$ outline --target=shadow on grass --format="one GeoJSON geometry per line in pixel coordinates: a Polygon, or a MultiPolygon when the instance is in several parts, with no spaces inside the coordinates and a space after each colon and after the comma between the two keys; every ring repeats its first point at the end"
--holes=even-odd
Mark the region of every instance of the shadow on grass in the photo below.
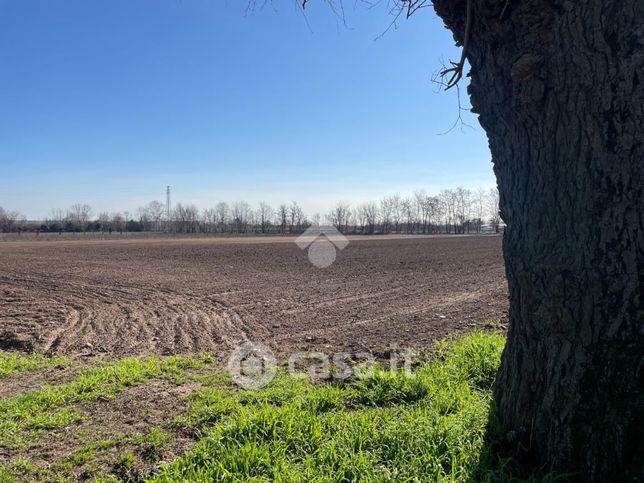
{"type": "Polygon", "coordinates": [[[537,467],[528,458],[525,445],[512,434],[505,431],[498,417],[496,405],[492,400],[489,411],[484,445],[480,453],[479,461],[470,478],[466,479],[467,483],[520,482],[532,483],[543,482],[569,482],[578,481],[574,476],[552,472],[543,467],[537,467]]]}

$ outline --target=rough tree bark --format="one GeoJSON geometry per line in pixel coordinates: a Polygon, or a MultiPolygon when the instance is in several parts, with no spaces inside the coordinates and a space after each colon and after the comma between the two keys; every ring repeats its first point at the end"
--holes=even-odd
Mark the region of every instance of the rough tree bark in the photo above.
{"type": "MultiPolygon", "coordinates": [[[[472,0],[473,20],[467,55],[471,68],[470,97],[488,138],[501,197],[501,212],[507,227],[504,237],[504,252],[510,296],[510,329],[495,392],[498,415],[512,437],[524,448],[532,463],[574,473],[583,481],[644,481],[644,0],[472,0]]],[[[467,0],[433,0],[435,9],[459,42],[463,43],[467,0]]]]}

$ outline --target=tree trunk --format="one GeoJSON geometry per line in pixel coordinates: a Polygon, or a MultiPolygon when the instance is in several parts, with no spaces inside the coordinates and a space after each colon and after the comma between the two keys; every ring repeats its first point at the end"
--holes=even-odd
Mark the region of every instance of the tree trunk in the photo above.
{"type": "MultiPolygon", "coordinates": [[[[504,252],[510,297],[510,328],[495,391],[498,414],[510,438],[525,448],[531,463],[562,471],[575,472],[582,481],[644,481],[644,0],[472,0],[473,20],[467,55],[471,68],[470,98],[488,137],[501,198],[500,207],[505,224],[504,252]]],[[[467,0],[434,0],[434,7],[460,43],[464,40],[467,0]]]]}

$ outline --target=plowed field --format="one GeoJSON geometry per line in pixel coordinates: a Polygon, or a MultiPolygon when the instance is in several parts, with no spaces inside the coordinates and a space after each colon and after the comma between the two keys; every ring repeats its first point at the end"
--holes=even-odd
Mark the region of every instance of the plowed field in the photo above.
{"type": "Polygon", "coordinates": [[[310,263],[306,253],[289,238],[112,240],[106,241],[37,241],[0,243],[0,348],[73,356],[113,356],[180,353],[207,351],[223,357],[238,343],[248,340],[266,342],[279,354],[295,350],[367,350],[382,355],[392,346],[421,346],[450,333],[485,327],[506,318],[507,292],[499,236],[410,237],[354,237],[329,268],[319,269],[310,263]]]}

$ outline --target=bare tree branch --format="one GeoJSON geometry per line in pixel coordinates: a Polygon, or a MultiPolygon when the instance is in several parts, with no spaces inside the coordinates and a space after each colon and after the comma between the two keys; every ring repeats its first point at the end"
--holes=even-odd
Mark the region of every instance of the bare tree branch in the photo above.
{"type": "Polygon", "coordinates": [[[440,76],[444,77],[450,74],[452,75],[446,83],[445,91],[458,84],[462,77],[471,33],[471,29],[473,17],[472,10],[472,0],[467,0],[466,26],[461,57],[458,63],[450,62],[453,66],[450,68],[445,68],[441,71],[440,76]]]}

